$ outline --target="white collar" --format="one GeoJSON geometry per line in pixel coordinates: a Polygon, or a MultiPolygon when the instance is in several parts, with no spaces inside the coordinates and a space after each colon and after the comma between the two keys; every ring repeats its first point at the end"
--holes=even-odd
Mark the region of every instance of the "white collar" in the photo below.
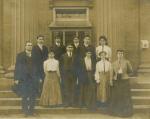
{"type": "Polygon", "coordinates": [[[85,58],[87,60],[89,60],[90,59],[91,61],[91,56],[89,59],[86,55],[85,58]]]}
{"type": "Polygon", "coordinates": [[[28,50],[25,51],[27,56],[31,57],[31,51],[26,51],[28,50]]]}
{"type": "Polygon", "coordinates": [[[43,48],[43,44],[37,44],[40,48],[41,50],[43,48]]]}
{"type": "Polygon", "coordinates": [[[56,46],[60,47],[61,45],[61,44],[56,42],[56,46]]]}
{"type": "Polygon", "coordinates": [[[89,46],[89,44],[85,44],[84,42],[84,46],[87,47],[89,46]]]}

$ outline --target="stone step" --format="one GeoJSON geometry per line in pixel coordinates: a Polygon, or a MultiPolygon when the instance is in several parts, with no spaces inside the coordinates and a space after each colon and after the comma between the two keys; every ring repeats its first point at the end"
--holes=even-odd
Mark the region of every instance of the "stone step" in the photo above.
{"type": "Polygon", "coordinates": [[[9,79],[1,78],[0,81],[0,91],[11,90],[12,87],[14,83],[13,79],[9,79]]]}
{"type": "Polygon", "coordinates": [[[142,74],[146,73],[150,73],[150,68],[142,68],[144,69],[140,69],[136,72],[140,73],[144,73],[142,74]]]}
{"type": "MultiPolygon", "coordinates": [[[[69,107],[65,108],[63,107],[47,108],[39,106],[36,106],[35,108],[35,112],[39,114],[93,114],[91,113],[95,114],[93,113],[97,114],[95,113],[101,113],[101,110],[97,110],[93,112],[92,112],[85,108],[77,108],[69,107]]],[[[21,114],[22,112],[21,106],[0,106],[0,115],[5,115],[10,114],[8,115],[15,114],[21,114]]],[[[134,112],[140,111],[140,112],[144,111],[144,112],[150,109],[150,105],[134,105],[133,108],[134,108],[134,112]]]]}
{"type": "Polygon", "coordinates": [[[18,96],[12,91],[10,90],[6,91],[8,90],[4,91],[0,91],[0,98],[17,98],[18,96]]]}
{"type": "MultiPolygon", "coordinates": [[[[0,106],[21,106],[21,98],[0,98],[0,106]]],[[[39,99],[36,99],[36,105],[38,105],[39,99]]]]}
{"type": "MultiPolygon", "coordinates": [[[[62,107],[51,108],[47,108],[39,106],[36,106],[35,108],[35,112],[37,112],[39,114],[84,114],[89,113],[87,114],[92,113],[99,113],[102,111],[98,110],[94,112],[91,112],[85,108],[74,108],[70,107],[66,108],[62,107]]],[[[22,113],[21,108],[21,106],[0,106],[0,115],[5,115],[10,114],[8,115],[15,114],[20,114],[22,113]]],[[[134,105],[133,108],[134,108],[134,112],[147,112],[148,110],[148,113],[150,109],[150,105],[134,105]]]]}
{"type": "Polygon", "coordinates": [[[131,89],[150,89],[150,82],[146,82],[142,81],[144,82],[139,82],[132,85],[131,84],[131,89]]]}
{"type": "Polygon", "coordinates": [[[134,108],[134,112],[139,113],[137,112],[141,113],[143,112],[146,113],[150,113],[150,105],[144,105],[146,104],[142,105],[134,105],[133,108],[134,108]]]}
{"type": "Polygon", "coordinates": [[[0,106],[20,106],[21,104],[21,98],[0,98],[0,106]]]}
{"type": "MultiPolygon", "coordinates": [[[[21,98],[0,98],[0,106],[21,106],[21,98]]],[[[150,97],[146,97],[136,96],[132,96],[133,105],[142,104],[150,105],[150,97]]],[[[36,105],[39,105],[39,99],[36,99],[36,105]]]]}
{"type": "MultiPolygon", "coordinates": [[[[131,89],[131,92],[132,96],[150,96],[150,89],[131,89]]],[[[17,98],[18,96],[12,91],[10,90],[6,91],[8,90],[4,91],[0,91],[0,98],[17,98]]]]}
{"type": "Polygon", "coordinates": [[[150,64],[143,64],[139,66],[139,69],[150,69],[150,64]]]}
{"type": "Polygon", "coordinates": [[[150,105],[150,95],[149,97],[145,96],[141,97],[143,96],[132,96],[132,99],[133,105],[144,105],[142,104],[146,105],[150,105]]]}
{"type": "Polygon", "coordinates": [[[131,92],[132,96],[150,96],[150,89],[131,89],[131,92]]]}
{"type": "MultiPolygon", "coordinates": [[[[62,107],[54,108],[47,108],[39,106],[36,106],[35,108],[35,112],[42,114],[74,114],[87,113],[91,113],[90,111],[85,108],[74,108],[70,107],[66,108],[62,107]]],[[[0,114],[10,114],[8,115],[13,114],[18,114],[22,113],[22,111],[21,106],[0,106],[0,114]]]]}

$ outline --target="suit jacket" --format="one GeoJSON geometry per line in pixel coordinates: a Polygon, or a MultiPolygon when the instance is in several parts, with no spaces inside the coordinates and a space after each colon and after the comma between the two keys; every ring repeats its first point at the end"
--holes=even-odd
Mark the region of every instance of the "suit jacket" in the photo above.
{"type": "MultiPolygon", "coordinates": [[[[128,79],[128,73],[130,72],[131,74],[132,70],[133,72],[132,67],[129,61],[125,59],[121,62],[122,74],[122,79],[128,79]]],[[[118,61],[116,61],[112,64],[113,74],[114,80],[117,80],[117,76],[119,68],[119,65],[118,61]]]]}
{"type": "Polygon", "coordinates": [[[35,45],[32,50],[33,63],[35,71],[36,78],[39,80],[42,79],[44,79],[45,73],[44,75],[43,63],[48,57],[48,48],[45,46],[43,46],[43,50],[40,49],[38,45],[35,45]]]}
{"type": "Polygon", "coordinates": [[[74,44],[73,45],[74,51],[73,49],[74,57],[75,67],[75,71],[76,75],[79,75],[81,67],[81,60],[83,59],[81,51],[82,51],[82,48],[80,44],[77,48],[76,48],[74,44]]]}
{"type": "Polygon", "coordinates": [[[26,52],[22,52],[18,54],[16,60],[15,69],[14,76],[15,80],[19,80],[19,84],[18,84],[19,86],[18,91],[19,89],[22,94],[23,95],[27,95],[33,93],[35,94],[36,92],[34,91],[37,91],[36,82],[34,75],[33,63],[32,56],[30,59],[26,54],[26,52]]]}
{"type": "Polygon", "coordinates": [[[80,45],[77,47],[75,47],[74,43],[73,45],[73,50],[74,48],[73,52],[76,58],[77,57],[81,57],[82,55],[82,51],[81,53],[82,49],[82,46],[80,45]]]}
{"type": "Polygon", "coordinates": [[[63,54],[65,55],[62,55],[61,60],[61,64],[60,62],[61,68],[61,72],[63,80],[64,78],[65,80],[68,75],[72,75],[72,77],[75,77],[75,65],[74,56],[72,53],[72,57],[69,57],[67,53],[63,54]]]}
{"type": "Polygon", "coordinates": [[[26,52],[22,52],[18,54],[16,59],[15,70],[15,76],[14,74],[15,80],[24,81],[25,81],[33,77],[33,73],[32,75],[33,72],[29,72],[32,70],[29,70],[27,58],[29,57],[26,55],[26,52]]]}
{"type": "Polygon", "coordinates": [[[94,61],[95,63],[96,61],[96,51],[94,46],[90,45],[87,47],[86,48],[83,44],[81,49],[83,50],[81,50],[83,58],[84,56],[85,58],[85,54],[87,50],[90,50],[92,53],[92,58],[94,61]]]}
{"type": "Polygon", "coordinates": [[[55,59],[59,60],[59,62],[61,57],[65,52],[65,48],[62,44],[59,48],[57,45],[55,45],[51,48],[53,48],[55,55],[55,59]]]}

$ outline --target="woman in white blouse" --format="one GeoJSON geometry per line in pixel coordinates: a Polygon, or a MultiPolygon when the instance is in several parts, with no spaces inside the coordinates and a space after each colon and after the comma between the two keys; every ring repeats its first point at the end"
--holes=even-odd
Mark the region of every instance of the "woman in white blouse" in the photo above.
{"type": "Polygon", "coordinates": [[[48,55],[48,59],[44,62],[44,64],[45,80],[44,81],[43,88],[40,100],[40,105],[47,106],[57,106],[61,104],[62,104],[62,98],[60,86],[60,79],[59,64],[58,59],[57,61],[54,57],[54,53],[52,49],[51,50],[48,55]]]}
{"type": "Polygon", "coordinates": [[[99,46],[96,47],[96,54],[98,61],[100,58],[99,53],[103,51],[107,52],[106,53],[106,57],[110,62],[111,60],[111,56],[112,52],[110,47],[108,45],[107,38],[104,36],[100,36],[99,39],[99,46]]]}
{"type": "Polygon", "coordinates": [[[98,104],[101,104],[101,106],[105,106],[107,104],[109,97],[110,89],[110,85],[112,85],[112,76],[111,63],[107,60],[106,59],[106,53],[107,52],[103,51],[99,53],[101,60],[97,62],[96,67],[95,78],[97,85],[98,83],[97,88],[97,100],[98,104]]]}

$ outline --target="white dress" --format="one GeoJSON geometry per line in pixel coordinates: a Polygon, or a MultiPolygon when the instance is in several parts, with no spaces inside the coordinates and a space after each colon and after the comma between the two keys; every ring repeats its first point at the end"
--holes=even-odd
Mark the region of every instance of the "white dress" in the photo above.
{"type": "Polygon", "coordinates": [[[60,79],[59,68],[59,64],[58,60],[53,59],[49,59],[45,61],[44,64],[45,79],[44,81],[43,88],[40,100],[40,105],[46,106],[51,105],[57,105],[62,104],[62,98],[60,86],[60,79]]]}
{"type": "Polygon", "coordinates": [[[95,79],[98,84],[97,87],[97,101],[106,102],[108,101],[110,90],[110,84],[112,80],[112,76],[111,63],[109,61],[105,60],[104,61],[102,60],[98,62],[97,62],[96,66],[95,79]]]}

